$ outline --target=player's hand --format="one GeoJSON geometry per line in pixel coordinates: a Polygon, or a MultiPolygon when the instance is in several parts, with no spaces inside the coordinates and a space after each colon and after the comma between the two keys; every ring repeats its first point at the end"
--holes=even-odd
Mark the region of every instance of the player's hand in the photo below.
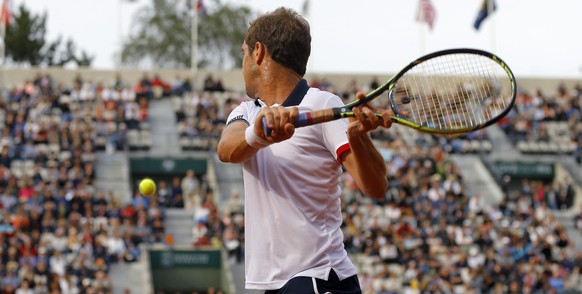
{"type": "MultiPolygon", "coordinates": [[[[353,112],[355,116],[349,118],[350,123],[347,130],[349,136],[361,136],[379,127],[390,128],[392,124],[392,120],[390,118],[393,114],[392,110],[380,110],[375,108],[367,104],[365,104],[358,107],[353,108],[353,112]],[[377,111],[382,114],[382,119],[375,115],[377,111]]],[[[365,94],[359,91],[356,95],[356,99],[361,99],[365,97],[365,94]]]]}
{"type": "Polygon", "coordinates": [[[280,142],[291,138],[295,129],[294,122],[299,113],[298,108],[294,107],[287,108],[283,106],[279,106],[277,107],[266,107],[261,110],[255,122],[255,132],[270,143],[280,142]],[[266,117],[267,126],[271,131],[269,135],[267,136],[264,131],[263,121],[263,117],[266,117]]]}

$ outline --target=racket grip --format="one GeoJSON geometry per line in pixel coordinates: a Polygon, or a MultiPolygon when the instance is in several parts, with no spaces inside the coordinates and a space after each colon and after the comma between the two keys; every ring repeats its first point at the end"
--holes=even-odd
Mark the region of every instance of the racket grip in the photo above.
{"type": "MultiPolygon", "coordinates": [[[[302,112],[304,113],[299,113],[293,125],[297,128],[306,126],[312,124],[312,113],[308,112],[302,112]]],[[[264,132],[266,136],[270,136],[271,132],[271,129],[267,126],[267,122],[266,117],[263,117],[262,120],[264,132]]]]}
{"type": "Polygon", "coordinates": [[[263,127],[264,131],[264,133],[266,136],[270,136],[271,132],[271,130],[267,125],[267,121],[266,117],[263,117],[262,120],[263,127]]]}
{"type": "Polygon", "coordinates": [[[302,112],[301,114],[300,112],[295,120],[294,125],[297,128],[306,126],[311,124],[311,120],[312,114],[311,112],[302,112]]]}

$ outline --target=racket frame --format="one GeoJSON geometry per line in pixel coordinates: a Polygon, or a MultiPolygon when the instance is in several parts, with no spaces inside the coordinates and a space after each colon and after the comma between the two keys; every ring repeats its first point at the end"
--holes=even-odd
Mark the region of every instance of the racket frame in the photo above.
{"type": "MultiPolygon", "coordinates": [[[[369,102],[386,92],[392,91],[399,79],[415,66],[427,60],[440,56],[455,54],[471,54],[480,55],[495,61],[506,73],[511,86],[511,99],[504,110],[484,123],[469,127],[454,129],[439,129],[421,125],[406,119],[404,115],[398,111],[398,107],[395,104],[392,95],[389,95],[389,102],[394,114],[391,118],[393,122],[409,127],[421,132],[437,134],[460,134],[467,133],[490,126],[498,121],[508,113],[514,105],[517,88],[516,80],[514,74],[504,61],[496,55],[489,52],[477,49],[467,48],[457,48],[438,51],[420,57],[410,63],[395,74],[382,85],[368,93],[364,98],[353,101],[341,107],[332,108],[300,113],[295,122],[295,127],[301,127],[354,116],[352,109],[369,102]]],[[[270,130],[266,125],[266,119],[264,118],[263,123],[266,134],[270,134],[270,130]]],[[[375,115],[381,117],[380,113],[375,115]]]]}

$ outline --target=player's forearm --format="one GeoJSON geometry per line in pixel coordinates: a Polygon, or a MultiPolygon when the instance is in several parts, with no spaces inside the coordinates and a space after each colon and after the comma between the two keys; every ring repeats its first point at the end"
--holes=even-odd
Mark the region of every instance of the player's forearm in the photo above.
{"type": "Polygon", "coordinates": [[[388,185],[386,174],[386,167],[383,158],[373,144],[370,138],[366,135],[349,138],[351,152],[348,156],[353,158],[350,159],[346,158],[347,162],[343,165],[349,164],[350,166],[348,170],[364,194],[374,198],[383,198],[388,185]]]}
{"type": "Polygon", "coordinates": [[[245,139],[246,124],[240,123],[236,123],[238,124],[229,126],[223,130],[220,140],[217,146],[217,155],[222,162],[237,163],[245,162],[255,155],[259,149],[249,146],[245,139]]]}

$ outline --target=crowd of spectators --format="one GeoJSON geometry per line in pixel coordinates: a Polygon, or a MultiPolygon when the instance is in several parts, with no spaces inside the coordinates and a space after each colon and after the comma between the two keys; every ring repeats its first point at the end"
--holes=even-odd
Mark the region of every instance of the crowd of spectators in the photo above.
{"type": "Polygon", "coordinates": [[[209,73],[205,78],[200,90],[196,91],[191,88],[187,91],[177,91],[172,95],[172,99],[180,142],[182,150],[186,151],[193,150],[210,150],[215,147],[225,122],[223,112],[226,109],[232,109],[229,107],[223,107],[241,99],[243,95],[226,90],[221,79],[215,78],[209,73]]]}
{"type": "Polygon", "coordinates": [[[164,232],[164,208],[196,209],[198,218],[210,227],[214,220],[205,216],[206,209],[216,214],[211,193],[206,194],[207,184],[204,178],[188,173],[184,178],[176,177],[168,183],[160,181],[156,197],[146,198],[137,193],[133,195],[117,195],[112,191],[100,191],[95,185],[95,166],[99,151],[131,150],[129,135],[133,131],[147,129],[150,100],[170,96],[178,96],[192,92],[191,82],[178,76],[170,84],[155,74],[151,80],[147,72],[133,85],[127,84],[119,73],[110,83],[89,80],[77,75],[69,85],[55,82],[50,75],[38,73],[35,78],[13,86],[0,100],[0,239],[0,293],[111,293],[112,286],[108,271],[112,263],[137,261],[141,255],[141,244],[162,243],[171,245],[172,241],[164,232]]]}
{"type": "Polygon", "coordinates": [[[87,80],[79,75],[68,85],[55,82],[50,75],[38,73],[35,77],[11,88],[0,100],[0,231],[0,293],[112,293],[112,283],[108,273],[111,263],[132,262],[140,258],[142,243],[164,242],[164,213],[155,202],[140,201],[137,195],[133,202],[123,202],[124,196],[131,199],[131,195],[117,195],[115,191],[103,191],[96,188],[96,166],[99,138],[103,138],[117,149],[124,149],[123,130],[140,128],[142,123],[147,122],[149,97],[136,91],[139,87],[125,84],[120,75],[110,83],[87,80]]]}
{"type": "Polygon", "coordinates": [[[385,201],[375,202],[361,196],[348,177],[345,181],[347,190],[345,197],[344,224],[345,246],[354,255],[361,268],[361,281],[366,293],[561,293],[569,290],[573,291],[581,288],[579,273],[582,262],[582,253],[576,250],[564,227],[554,216],[554,211],[548,204],[549,196],[565,187],[557,187],[539,194],[537,187],[548,187],[541,183],[524,180],[520,189],[507,191],[501,202],[497,204],[487,200],[498,195],[466,195],[463,174],[455,164],[448,159],[442,147],[437,145],[426,148],[406,145],[397,139],[384,146],[392,151],[387,161],[390,185],[385,201]]]}
{"type": "Polygon", "coordinates": [[[182,149],[185,150],[211,150],[216,146],[225,122],[223,111],[226,108],[233,109],[229,106],[241,101],[239,100],[243,98],[234,98],[238,95],[228,92],[208,92],[200,91],[191,95],[177,96],[173,96],[172,100],[175,113],[177,128],[182,149]]]}
{"type": "MultiPolygon", "coordinates": [[[[344,222],[345,246],[355,259],[361,271],[361,283],[366,293],[563,293],[578,290],[582,286],[579,273],[582,262],[582,253],[576,250],[564,227],[553,215],[556,210],[571,207],[573,200],[571,183],[553,183],[523,180],[520,189],[504,190],[503,200],[497,204],[486,200],[500,195],[466,195],[462,172],[446,155],[452,153],[467,153],[463,140],[488,141],[485,132],[476,132],[462,138],[447,138],[418,135],[409,138],[401,128],[396,127],[388,131],[380,130],[372,136],[379,143],[389,171],[390,188],[384,201],[372,201],[362,196],[346,173],[344,200],[344,222]]],[[[244,250],[244,218],[239,194],[235,190],[230,202],[221,206],[222,212],[216,211],[214,205],[209,209],[203,209],[205,217],[199,220],[195,231],[199,246],[224,246],[233,262],[242,262],[244,250]]],[[[218,118],[223,117],[240,101],[227,98],[221,108],[209,93],[204,93],[210,102],[200,102],[200,96],[191,102],[202,110],[191,112],[190,117],[197,119],[200,112],[209,113],[218,118]]],[[[327,80],[316,80],[318,86],[336,91],[346,102],[352,99],[354,92],[361,89],[353,82],[343,91],[337,91],[327,80]]],[[[514,133],[507,127],[512,124],[507,120],[500,124],[512,140],[514,133]]],[[[520,114],[516,109],[508,119],[513,120],[520,114]]],[[[211,121],[220,128],[220,118],[211,121]]]]}
{"type": "MultiPolygon", "coordinates": [[[[409,145],[397,138],[379,143],[389,171],[389,188],[383,201],[372,200],[360,194],[349,174],[344,173],[343,216],[344,245],[360,269],[360,281],[365,293],[578,293],[582,283],[579,273],[582,266],[582,252],[576,250],[564,227],[554,216],[554,212],[572,199],[572,183],[549,183],[524,179],[518,188],[505,189],[502,201],[496,204],[488,199],[499,195],[466,195],[462,171],[448,157],[441,145],[409,145]]],[[[201,209],[203,217],[197,219],[195,246],[222,246],[228,253],[230,262],[244,262],[244,218],[242,201],[238,191],[233,191],[229,201],[221,204],[219,212],[213,204],[201,209]]]]}
{"type": "Polygon", "coordinates": [[[216,79],[211,74],[204,79],[201,91],[194,91],[188,92],[184,91],[178,92],[172,96],[172,100],[178,132],[182,149],[186,151],[191,150],[210,150],[215,148],[223,128],[227,116],[230,111],[246,98],[243,94],[226,90],[220,79],[216,79]]]}
{"type": "Polygon", "coordinates": [[[582,85],[578,85],[570,89],[561,83],[553,94],[547,94],[540,90],[530,91],[522,89],[517,93],[516,104],[513,110],[500,125],[510,139],[522,152],[562,154],[572,154],[578,163],[582,163],[582,89],[582,85]]]}
{"type": "MultiPolygon", "coordinates": [[[[135,86],[128,85],[119,74],[110,85],[76,77],[70,87],[55,83],[49,75],[42,74],[13,88],[0,102],[0,243],[0,289],[5,293],[27,293],[27,288],[42,293],[110,293],[112,288],[108,270],[111,263],[136,261],[140,256],[141,243],[170,243],[164,231],[164,209],[170,207],[194,210],[194,247],[224,247],[231,262],[244,262],[244,221],[242,197],[239,191],[233,191],[227,203],[218,203],[205,178],[192,172],[158,183],[158,194],[148,199],[136,193],[124,204],[114,192],[98,190],[95,186],[96,152],[109,148],[128,150],[127,130],[147,128],[150,100],[169,96],[175,104],[177,127],[182,138],[203,138],[198,148],[207,150],[213,148],[229,113],[245,97],[227,91],[213,79],[213,90],[195,92],[190,81],[179,76],[168,83],[156,75],[151,79],[145,73],[135,86]]],[[[464,140],[487,141],[484,132],[477,132],[462,138],[445,138],[411,134],[396,127],[388,131],[380,130],[372,135],[380,147],[389,171],[390,188],[383,201],[372,201],[362,195],[345,173],[343,203],[345,246],[360,268],[361,283],[365,293],[560,293],[581,287],[579,273],[582,263],[582,253],[576,251],[563,226],[553,215],[554,210],[571,205],[572,200],[567,188],[546,183],[524,181],[520,190],[505,191],[504,200],[496,205],[485,200],[493,195],[466,195],[464,187],[463,174],[446,154],[469,152],[464,140]]],[[[582,152],[582,127],[578,126],[582,89],[566,90],[561,87],[554,98],[520,92],[516,109],[500,125],[513,142],[542,137],[545,121],[566,122],[570,127],[566,136],[579,146],[574,153],[579,160],[582,152]]],[[[336,92],[347,102],[353,98],[356,91],[375,87],[360,87],[353,81],[340,90],[325,79],[317,79],[314,85],[336,92]]]]}

